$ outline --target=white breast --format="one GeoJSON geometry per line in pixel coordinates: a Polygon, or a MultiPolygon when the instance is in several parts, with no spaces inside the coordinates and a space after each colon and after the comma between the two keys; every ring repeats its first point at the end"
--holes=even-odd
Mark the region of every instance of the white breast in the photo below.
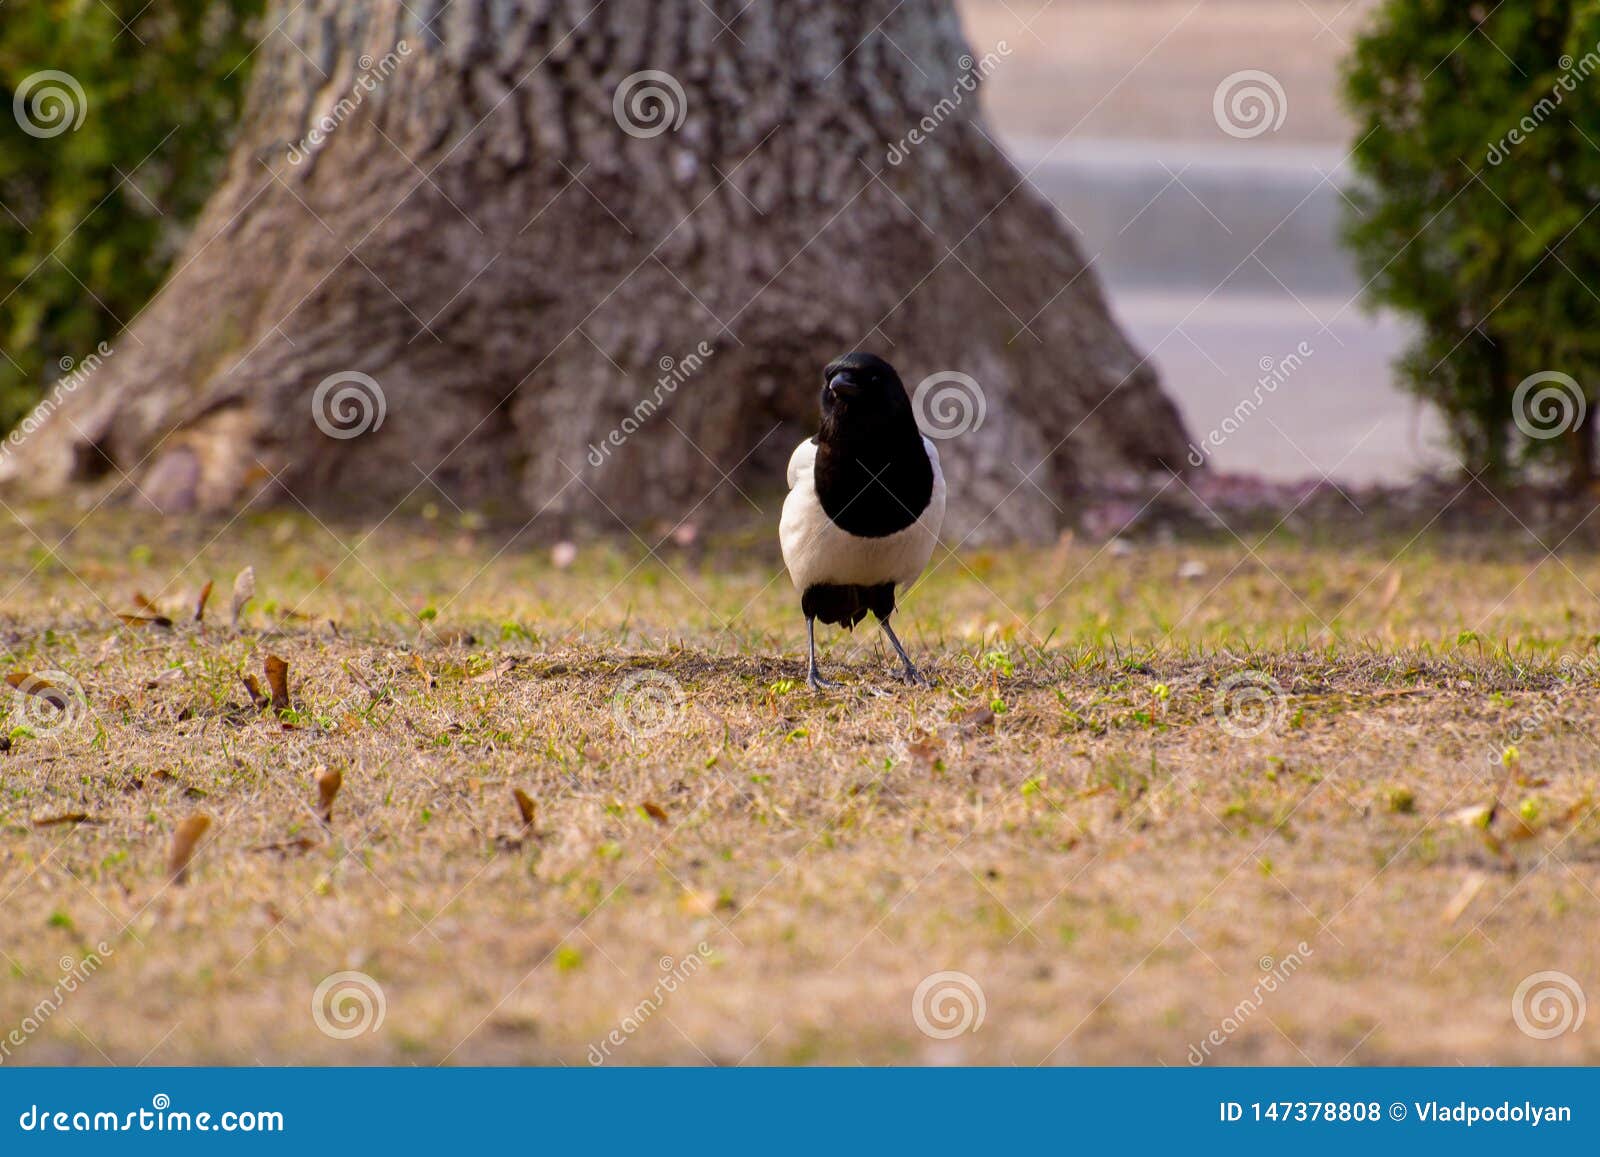
{"type": "Polygon", "coordinates": [[[803,591],[816,584],[873,585],[889,582],[904,585],[914,582],[928,564],[942,524],[946,499],[946,487],[935,446],[926,437],[922,440],[933,470],[933,490],[928,504],[917,522],[893,534],[877,538],[856,537],[835,525],[827,516],[816,493],[813,472],[817,448],[813,439],[800,443],[791,458],[787,470],[789,490],[780,521],[780,540],[784,561],[797,590],[803,591]]]}

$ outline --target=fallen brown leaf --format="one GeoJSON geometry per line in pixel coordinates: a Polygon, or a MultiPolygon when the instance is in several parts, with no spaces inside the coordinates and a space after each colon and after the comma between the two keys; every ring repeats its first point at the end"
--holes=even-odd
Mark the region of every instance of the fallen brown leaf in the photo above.
{"type": "Polygon", "coordinates": [[[13,672],[6,676],[6,683],[14,689],[43,699],[60,710],[66,710],[71,701],[71,695],[67,690],[56,685],[41,676],[28,672],[13,672]]]}
{"type": "Polygon", "coordinates": [[[342,771],[336,768],[319,767],[316,774],[316,782],[318,790],[318,814],[325,823],[331,823],[333,806],[342,785],[342,771]]]}
{"type": "Polygon", "coordinates": [[[1589,814],[1593,807],[1592,797],[1586,795],[1561,814],[1552,817],[1545,826],[1544,831],[1557,831],[1569,827],[1580,818],[1589,814]]]}
{"type": "Polygon", "coordinates": [[[356,684],[375,698],[378,694],[377,690],[363,675],[359,667],[347,662],[343,664],[344,671],[356,684]]]}
{"type": "Polygon", "coordinates": [[[1470,805],[1452,812],[1445,817],[1446,822],[1455,825],[1467,827],[1484,827],[1488,820],[1492,810],[1489,805],[1470,805]]]}
{"type": "Polygon", "coordinates": [[[211,817],[204,813],[195,813],[180,823],[174,833],[168,864],[168,873],[173,883],[181,884],[186,881],[189,865],[201,839],[212,823],[211,817]]]}
{"type": "Polygon", "coordinates": [[[318,841],[307,835],[301,835],[287,840],[254,846],[248,850],[258,853],[270,852],[285,855],[292,853],[302,853],[318,846],[318,841]]]}
{"type": "Polygon", "coordinates": [[[1379,600],[1379,610],[1386,613],[1396,600],[1402,585],[1402,571],[1398,568],[1393,568],[1379,600]]]}
{"type": "Polygon", "coordinates": [[[468,682],[475,683],[492,682],[513,670],[517,664],[515,659],[507,658],[496,664],[487,670],[469,678],[468,682]]]}
{"type": "Polygon", "coordinates": [[[232,598],[232,626],[238,628],[241,614],[248,603],[255,597],[256,591],[255,574],[252,566],[247,566],[237,575],[233,585],[232,598]]]}
{"type": "Polygon", "coordinates": [[[198,596],[193,618],[196,623],[203,623],[205,610],[214,586],[213,581],[207,580],[198,596]]]}
{"type": "Polygon", "coordinates": [[[170,628],[174,625],[172,620],[167,616],[156,614],[120,613],[115,616],[126,625],[144,627],[170,628]]]}
{"type": "Polygon", "coordinates": [[[964,731],[973,732],[993,729],[996,717],[994,711],[986,706],[980,706],[963,713],[957,717],[956,721],[964,731]]]}
{"type": "Polygon", "coordinates": [[[521,788],[513,788],[513,796],[524,828],[531,828],[535,822],[537,815],[537,805],[531,796],[521,788]]]}
{"type": "Polygon", "coordinates": [[[270,702],[274,711],[280,712],[287,709],[290,703],[288,688],[288,663],[280,657],[269,654],[264,658],[264,671],[271,697],[270,702]]]}
{"type": "Polygon", "coordinates": [[[325,823],[331,823],[333,804],[342,785],[342,772],[338,769],[322,768],[317,776],[317,783],[319,799],[319,815],[325,823]]]}
{"type": "Polygon", "coordinates": [[[715,911],[718,901],[717,894],[709,890],[689,888],[683,892],[679,900],[680,906],[685,913],[692,916],[709,916],[715,911]]]}
{"type": "Polygon", "coordinates": [[[1521,842],[1533,838],[1539,834],[1539,829],[1534,828],[1519,816],[1512,816],[1506,830],[1502,835],[1502,839],[1511,842],[1521,842]]]}
{"type": "Polygon", "coordinates": [[[641,804],[641,808],[650,819],[659,824],[666,824],[668,820],[668,814],[660,805],[650,801],[646,801],[641,804]]]}
{"type": "Polygon", "coordinates": [[[1457,893],[1443,911],[1442,920],[1447,926],[1455,923],[1471,903],[1488,879],[1483,872],[1473,871],[1467,875],[1457,893]]]}
{"type": "Polygon", "coordinates": [[[269,704],[270,699],[262,693],[259,684],[253,675],[246,673],[240,677],[251,699],[252,705],[258,711],[262,710],[269,704]]]}
{"type": "Polygon", "coordinates": [[[66,824],[98,824],[104,821],[96,819],[83,812],[71,812],[53,816],[32,820],[32,827],[41,828],[66,824]]]}

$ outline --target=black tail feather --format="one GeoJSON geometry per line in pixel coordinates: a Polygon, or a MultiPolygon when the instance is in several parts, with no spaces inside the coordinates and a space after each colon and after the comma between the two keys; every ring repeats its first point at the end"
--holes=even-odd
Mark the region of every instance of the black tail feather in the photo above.
{"type": "Polygon", "coordinates": [[[835,624],[850,630],[870,612],[880,620],[886,620],[895,610],[894,583],[871,585],[849,585],[819,584],[808,587],[802,594],[802,611],[808,619],[815,618],[826,624],[835,624]]]}

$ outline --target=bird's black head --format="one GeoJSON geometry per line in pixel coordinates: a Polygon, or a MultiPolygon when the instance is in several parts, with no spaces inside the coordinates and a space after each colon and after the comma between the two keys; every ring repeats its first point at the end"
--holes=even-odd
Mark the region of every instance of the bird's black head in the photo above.
{"type": "Polygon", "coordinates": [[[902,427],[916,428],[910,402],[900,377],[889,363],[870,353],[851,352],[829,363],[823,370],[824,384],[821,397],[824,434],[845,425],[860,430],[879,429],[886,433],[902,427]]]}
{"type": "Polygon", "coordinates": [[[886,361],[871,354],[852,352],[825,366],[821,418],[813,476],[817,496],[832,523],[859,537],[878,537],[899,531],[917,519],[929,503],[933,485],[933,470],[907,392],[898,374],[886,361]]]}

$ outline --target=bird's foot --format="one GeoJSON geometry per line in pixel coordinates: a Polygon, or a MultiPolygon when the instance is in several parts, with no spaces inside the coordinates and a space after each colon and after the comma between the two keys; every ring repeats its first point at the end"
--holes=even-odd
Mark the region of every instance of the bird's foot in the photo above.
{"type": "Polygon", "coordinates": [[[908,686],[919,687],[932,687],[932,681],[920,672],[913,665],[907,664],[899,676],[900,681],[908,686]]]}
{"type": "Polygon", "coordinates": [[[824,678],[813,668],[807,673],[807,683],[813,691],[818,691],[835,688],[839,686],[837,682],[824,678]]]}

